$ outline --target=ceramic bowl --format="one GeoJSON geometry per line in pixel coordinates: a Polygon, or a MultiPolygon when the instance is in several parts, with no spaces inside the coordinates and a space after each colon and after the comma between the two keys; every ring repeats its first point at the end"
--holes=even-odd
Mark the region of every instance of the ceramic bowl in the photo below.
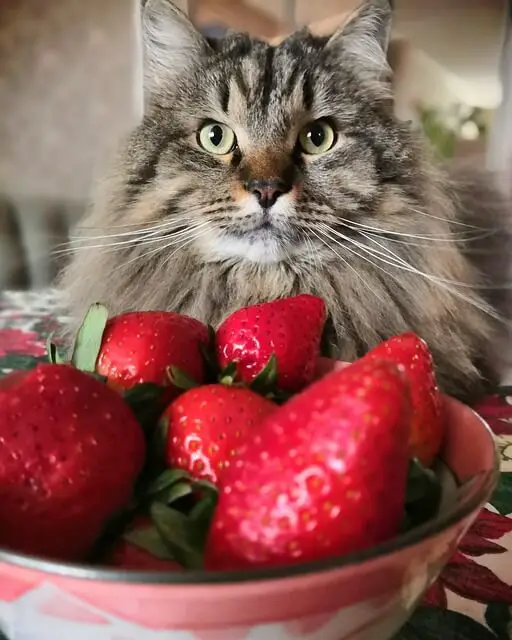
{"type": "Polygon", "coordinates": [[[493,435],[483,421],[471,409],[447,397],[448,430],[441,457],[458,482],[445,481],[445,505],[437,518],[399,538],[362,553],[289,568],[241,573],[141,573],[91,568],[55,563],[0,550],[0,628],[9,640],[385,640],[392,637],[411,614],[424,592],[436,578],[495,487],[498,476],[498,464],[493,435]]]}

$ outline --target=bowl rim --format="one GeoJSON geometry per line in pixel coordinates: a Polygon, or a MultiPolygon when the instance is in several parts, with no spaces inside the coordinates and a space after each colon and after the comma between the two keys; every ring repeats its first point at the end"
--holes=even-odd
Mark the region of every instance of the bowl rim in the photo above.
{"type": "Polygon", "coordinates": [[[479,480],[477,489],[472,492],[466,500],[462,500],[459,507],[427,522],[396,538],[366,550],[311,562],[274,568],[255,569],[250,571],[236,571],[210,572],[202,570],[186,571],[135,571],[126,569],[90,567],[84,565],[41,559],[43,558],[13,552],[0,548],[0,564],[14,565],[22,569],[35,571],[67,579],[74,580],[144,586],[178,586],[182,585],[198,586],[214,584],[229,585],[273,580],[279,580],[326,572],[362,564],[402,550],[420,543],[429,537],[440,534],[482,508],[497,485],[500,472],[500,459],[494,434],[485,420],[470,407],[448,396],[444,396],[445,401],[466,411],[471,412],[480,423],[491,442],[494,453],[492,468],[476,476],[479,480]]]}

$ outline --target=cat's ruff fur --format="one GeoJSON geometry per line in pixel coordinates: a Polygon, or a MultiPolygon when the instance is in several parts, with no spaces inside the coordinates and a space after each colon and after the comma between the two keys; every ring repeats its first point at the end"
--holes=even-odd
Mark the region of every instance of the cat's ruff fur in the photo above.
{"type": "Polygon", "coordinates": [[[302,30],[275,47],[236,33],[216,43],[208,43],[168,0],[147,0],[143,12],[146,113],[142,123],[131,133],[82,226],[82,238],[61,280],[76,322],[92,302],[103,301],[113,315],[130,309],[170,309],[189,314],[215,325],[237,307],[301,292],[315,293],[325,298],[332,317],[332,337],[337,358],[352,359],[388,336],[412,329],[422,336],[433,350],[443,390],[461,397],[473,396],[499,376],[507,324],[495,318],[506,315],[508,293],[504,285],[509,279],[503,205],[485,177],[448,174],[431,163],[411,126],[393,117],[386,53],[392,13],[386,0],[368,1],[331,38],[317,38],[302,30]],[[248,175],[275,179],[286,171],[295,173],[295,187],[270,209],[271,229],[261,229],[263,211],[243,186],[248,175]],[[339,134],[334,148],[321,156],[307,156],[296,151],[299,127],[319,118],[328,118],[339,134]],[[227,124],[237,134],[238,148],[227,157],[215,156],[200,148],[195,138],[201,125],[210,120],[227,124]]]}

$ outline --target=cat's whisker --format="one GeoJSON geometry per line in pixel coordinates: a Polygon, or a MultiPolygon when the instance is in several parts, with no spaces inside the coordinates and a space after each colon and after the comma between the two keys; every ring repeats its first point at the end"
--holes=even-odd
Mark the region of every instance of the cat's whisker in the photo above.
{"type": "MultiPolygon", "coordinates": [[[[333,213],[331,207],[321,206],[317,204],[314,212],[329,215],[329,223],[333,226],[341,223],[352,226],[355,231],[362,229],[367,232],[387,236],[392,236],[436,242],[451,242],[455,239],[462,241],[471,241],[494,234],[496,230],[484,230],[479,227],[458,233],[453,231],[441,234],[436,233],[428,234],[418,234],[407,232],[392,230],[374,226],[348,219],[333,213]]],[[[447,222],[446,220],[440,218],[438,219],[447,222]]]]}
{"type": "MultiPolygon", "coordinates": [[[[383,304],[385,303],[381,296],[363,277],[352,264],[350,264],[349,260],[339,254],[328,242],[323,239],[311,228],[310,231],[326,248],[337,256],[361,281],[379,301],[383,304]]],[[[317,230],[321,233],[320,229],[317,230]]]]}
{"type": "Polygon", "coordinates": [[[347,236],[337,233],[347,244],[343,244],[332,235],[332,231],[326,224],[322,228],[317,227],[318,231],[326,236],[330,241],[347,250],[351,253],[368,262],[374,267],[382,271],[387,275],[395,280],[399,280],[397,276],[370,258],[374,258],[379,261],[392,267],[413,273],[424,278],[456,297],[470,304],[484,313],[498,321],[507,324],[508,322],[501,315],[497,313],[488,305],[473,298],[459,291],[452,286],[441,279],[424,273],[410,265],[404,264],[395,260],[391,260],[381,257],[381,253],[371,249],[347,236]],[[347,243],[351,243],[356,245],[367,254],[366,256],[351,248],[347,243]]]}
{"type": "MultiPolygon", "coordinates": [[[[430,239],[419,242],[414,242],[407,240],[387,236],[386,241],[411,247],[426,248],[434,245],[436,249],[441,251],[446,250],[452,250],[452,245],[462,245],[466,246],[468,242],[475,242],[486,238],[494,234],[494,231],[489,231],[471,238],[462,239],[454,237],[453,243],[446,242],[443,244],[439,244],[437,240],[430,239]]],[[[369,231],[359,233],[367,233],[370,235],[378,237],[384,237],[384,234],[378,234],[369,231]]],[[[357,230],[350,228],[354,231],[357,230]]]]}
{"type": "MultiPolygon", "coordinates": [[[[226,210],[226,205],[218,206],[196,205],[193,207],[188,207],[186,214],[173,214],[165,220],[155,221],[149,226],[141,228],[144,222],[138,223],[138,228],[131,231],[117,233],[108,233],[92,236],[84,234],[70,236],[68,241],[62,244],[68,245],[72,243],[83,243],[87,241],[134,237],[134,242],[138,242],[138,237],[154,236],[161,232],[175,227],[184,226],[184,223],[189,224],[194,214],[199,213],[204,217],[206,215],[213,215],[226,210]],[[158,221],[158,225],[153,223],[158,221]]],[[[79,227],[76,229],[87,229],[87,227],[79,227]]]]}
{"type": "Polygon", "coordinates": [[[204,229],[186,241],[181,244],[168,256],[165,259],[162,266],[166,266],[170,261],[175,254],[182,250],[200,237],[204,235],[210,231],[210,229],[204,229]]]}
{"type": "MultiPolygon", "coordinates": [[[[100,249],[104,251],[121,251],[131,246],[136,247],[149,245],[164,241],[169,238],[178,238],[183,235],[186,235],[189,231],[190,226],[172,233],[167,232],[166,234],[161,233],[159,236],[150,238],[140,238],[135,241],[129,240],[99,244],[76,246],[65,249],[52,251],[54,256],[86,251],[93,249],[100,249]]],[[[200,224],[203,225],[207,225],[207,221],[200,224]]]]}
{"type": "Polygon", "coordinates": [[[449,220],[445,218],[434,215],[420,210],[413,207],[412,206],[410,210],[420,215],[436,220],[444,222],[448,222],[450,225],[454,225],[470,229],[483,231],[485,228],[451,219],[449,220]]]}
{"type": "Polygon", "coordinates": [[[320,270],[321,264],[319,258],[319,253],[317,248],[312,241],[309,235],[304,231],[306,230],[301,230],[301,235],[306,245],[308,253],[311,257],[313,262],[313,266],[316,271],[320,270]]]}
{"type": "MultiPolygon", "coordinates": [[[[412,233],[395,231],[371,226],[342,218],[338,218],[342,223],[350,225],[356,230],[361,229],[365,231],[381,235],[387,235],[406,238],[424,240],[429,240],[437,242],[453,242],[454,235],[453,233],[439,234],[416,234],[412,233]]],[[[470,235],[469,232],[464,232],[468,234],[468,236],[464,236],[465,239],[470,239],[473,234],[470,235]]],[[[456,237],[462,238],[463,234],[462,233],[456,237]]]]}
{"type": "Polygon", "coordinates": [[[175,216],[159,223],[146,228],[120,233],[108,233],[92,236],[82,234],[80,235],[72,235],[68,238],[70,242],[83,242],[89,240],[100,240],[114,238],[118,238],[151,235],[162,229],[166,229],[181,225],[185,222],[191,220],[189,215],[183,216],[175,216]]]}
{"type": "MultiPolygon", "coordinates": [[[[457,281],[423,272],[414,267],[410,264],[401,256],[393,251],[383,243],[378,241],[369,235],[361,231],[361,235],[374,244],[380,247],[383,251],[373,250],[378,254],[401,263],[405,268],[425,277],[434,279],[445,284],[470,289],[484,290],[505,289],[512,288],[512,283],[501,285],[497,287],[494,285],[486,285],[482,284],[457,281]]],[[[351,239],[360,249],[372,251],[372,249],[354,239],[351,239]]],[[[337,233],[334,229],[332,233],[337,233]]]]}
{"type": "MultiPolygon", "coordinates": [[[[149,258],[170,248],[181,242],[181,247],[185,246],[195,240],[209,231],[209,228],[203,228],[209,226],[209,222],[204,222],[188,229],[190,236],[185,238],[181,237],[167,242],[161,246],[133,257],[119,266],[119,268],[127,267],[137,261],[140,260],[149,258]]],[[[163,237],[161,240],[164,241],[163,237]]]]}

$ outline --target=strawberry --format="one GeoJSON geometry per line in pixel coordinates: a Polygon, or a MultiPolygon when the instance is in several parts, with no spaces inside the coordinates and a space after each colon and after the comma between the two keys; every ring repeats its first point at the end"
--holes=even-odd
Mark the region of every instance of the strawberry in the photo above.
{"type": "Polygon", "coordinates": [[[409,402],[406,384],[396,366],[388,362],[361,362],[328,374],[274,412],[259,425],[257,434],[250,434],[239,453],[239,460],[223,474],[218,503],[206,544],[205,567],[215,570],[245,569],[252,566],[269,567],[317,560],[369,548],[398,534],[403,514],[409,460],[407,452],[408,417],[409,402]]]}
{"type": "Polygon", "coordinates": [[[238,374],[241,380],[248,384],[254,380],[265,368],[274,355],[277,362],[277,386],[286,391],[298,391],[310,383],[314,377],[323,329],[326,319],[326,310],[324,302],[318,297],[310,295],[300,295],[240,309],[225,319],[216,332],[216,353],[219,364],[223,369],[232,362],[236,362],[238,374]]]}
{"type": "Polygon", "coordinates": [[[171,366],[180,370],[197,382],[203,382],[205,371],[200,345],[209,343],[209,332],[207,327],[195,319],[172,312],[158,311],[146,311],[144,312],[131,312],[111,318],[106,324],[96,366],[97,372],[107,378],[109,384],[116,388],[128,389],[139,383],[153,383],[166,386],[170,384],[168,370],[171,366]]]}
{"type": "Polygon", "coordinates": [[[2,386],[0,392],[0,537],[0,545],[24,553],[40,555],[62,560],[81,560],[90,549],[108,517],[123,507],[131,498],[133,486],[144,463],[145,455],[144,435],[132,412],[119,395],[91,376],[66,365],[42,364],[2,386]]]}
{"type": "Polygon", "coordinates": [[[236,455],[239,441],[245,436],[254,434],[260,422],[277,408],[276,404],[246,388],[219,384],[212,384],[189,390],[175,400],[164,412],[163,419],[167,426],[166,460],[169,467],[185,469],[195,477],[217,483],[220,475],[229,465],[236,455]]]}
{"type": "Polygon", "coordinates": [[[432,356],[426,343],[414,333],[409,332],[393,337],[377,346],[364,357],[365,360],[385,359],[393,362],[400,367],[409,383],[412,410],[410,428],[410,457],[418,458],[423,465],[429,466],[438,454],[442,444],[445,428],[442,398],[436,380],[432,356]]]}

